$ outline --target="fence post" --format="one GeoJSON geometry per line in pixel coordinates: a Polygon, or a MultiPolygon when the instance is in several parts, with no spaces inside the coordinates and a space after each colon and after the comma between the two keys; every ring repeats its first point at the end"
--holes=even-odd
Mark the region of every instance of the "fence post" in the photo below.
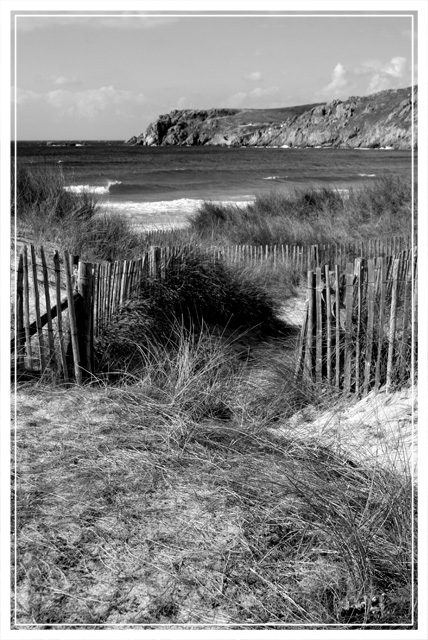
{"type": "Polygon", "coordinates": [[[29,300],[29,285],[28,264],[28,260],[27,245],[24,245],[23,260],[23,271],[24,315],[24,320],[26,340],[26,350],[28,358],[28,366],[30,370],[33,368],[32,351],[31,339],[30,332],[30,323],[29,300]]]}
{"type": "Polygon", "coordinates": [[[46,305],[46,310],[48,330],[49,358],[50,363],[56,370],[55,352],[55,348],[53,330],[51,314],[51,307],[49,285],[47,266],[43,247],[40,247],[41,258],[42,262],[43,278],[45,295],[46,305]]]}
{"type": "Polygon", "coordinates": [[[337,263],[334,270],[335,278],[335,296],[336,300],[335,307],[335,317],[336,321],[335,328],[335,383],[336,388],[340,388],[340,295],[339,266],[337,263]]]}
{"type": "Polygon", "coordinates": [[[32,263],[33,279],[35,302],[36,320],[39,346],[40,360],[40,368],[42,373],[45,371],[46,367],[45,355],[44,350],[44,346],[43,331],[41,325],[40,302],[40,298],[39,294],[37,272],[37,265],[36,258],[35,249],[34,245],[30,245],[32,263]]]}
{"type": "Polygon", "coordinates": [[[17,340],[16,343],[17,347],[16,352],[16,369],[18,373],[21,372],[24,367],[25,343],[24,314],[23,287],[23,279],[24,275],[23,270],[23,255],[21,251],[19,258],[16,283],[16,336],[17,340]]]}
{"type": "Polygon", "coordinates": [[[405,269],[403,272],[404,283],[403,300],[402,335],[400,353],[400,378],[403,379],[405,373],[407,356],[408,350],[407,345],[409,330],[409,295],[411,291],[411,263],[407,258],[405,261],[405,269]]]}
{"type": "Polygon", "coordinates": [[[362,301],[362,279],[363,275],[362,262],[362,258],[357,258],[355,262],[355,274],[357,278],[357,316],[356,339],[356,352],[355,375],[355,393],[359,395],[360,389],[360,345],[361,323],[362,301]]]}
{"type": "Polygon", "coordinates": [[[392,381],[392,369],[394,352],[397,314],[397,298],[398,278],[399,258],[394,259],[393,267],[392,280],[391,303],[390,316],[389,341],[388,348],[387,373],[386,382],[386,390],[388,393],[391,389],[392,381]]]}
{"type": "Polygon", "coordinates": [[[90,263],[79,262],[78,272],[77,289],[81,299],[76,307],[76,325],[79,342],[80,366],[83,370],[82,377],[86,377],[93,372],[93,278],[92,273],[94,264],[90,263]]]}
{"type": "Polygon", "coordinates": [[[376,274],[375,269],[375,259],[369,259],[367,266],[367,327],[366,331],[365,360],[364,381],[363,392],[364,396],[368,392],[370,383],[370,378],[372,355],[373,334],[374,326],[374,305],[375,283],[376,274]]]}
{"type": "Polygon", "coordinates": [[[323,341],[323,328],[322,297],[323,285],[321,268],[317,267],[316,270],[316,382],[322,382],[322,363],[323,341]]]}
{"type": "Polygon", "coordinates": [[[346,297],[345,301],[346,309],[345,332],[345,354],[344,377],[344,391],[349,393],[351,385],[352,348],[352,325],[353,303],[354,268],[353,263],[347,263],[346,270],[346,297]]]}
{"type": "Polygon", "coordinates": [[[70,335],[73,355],[75,375],[77,384],[81,385],[83,380],[82,375],[82,370],[80,366],[80,360],[79,345],[76,322],[76,316],[73,295],[73,286],[71,272],[71,266],[70,264],[71,260],[68,252],[64,250],[64,266],[65,270],[69,317],[70,331],[70,335]]]}
{"type": "Polygon", "coordinates": [[[327,264],[324,269],[325,271],[325,287],[326,297],[325,301],[326,311],[326,336],[327,344],[326,348],[327,358],[327,383],[330,384],[331,382],[331,374],[332,370],[331,365],[332,356],[331,349],[331,340],[332,336],[331,329],[331,301],[330,280],[330,276],[329,265],[327,264]]]}
{"type": "Polygon", "coordinates": [[[54,255],[55,274],[56,288],[56,299],[58,312],[57,317],[58,334],[60,346],[61,359],[63,370],[64,381],[68,384],[68,373],[66,357],[66,353],[64,343],[63,329],[62,324],[61,301],[61,285],[60,278],[61,280],[60,268],[59,255],[57,250],[54,255]]]}
{"type": "Polygon", "coordinates": [[[307,372],[310,377],[312,377],[313,371],[313,339],[314,317],[314,281],[315,275],[312,271],[308,271],[307,276],[307,293],[308,297],[307,326],[306,342],[305,359],[307,372]]]}

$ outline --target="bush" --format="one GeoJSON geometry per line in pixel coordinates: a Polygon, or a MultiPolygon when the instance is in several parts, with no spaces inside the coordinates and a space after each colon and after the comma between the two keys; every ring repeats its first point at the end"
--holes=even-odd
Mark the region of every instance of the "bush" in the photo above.
{"type": "Polygon", "coordinates": [[[229,267],[196,249],[188,249],[183,251],[166,265],[163,280],[150,279],[143,281],[138,296],[120,311],[104,330],[98,341],[99,365],[104,372],[126,368],[135,370],[141,362],[141,354],[150,354],[152,345],[157,344],[175,349],[183,334],[198,335],[207,331],[234,345],[234,349],[244,353],[254,344],[273,338],[285,337],[291,333],[286,324],[278,319],[278,304],[270,294],[247,273],[229,267]]]}

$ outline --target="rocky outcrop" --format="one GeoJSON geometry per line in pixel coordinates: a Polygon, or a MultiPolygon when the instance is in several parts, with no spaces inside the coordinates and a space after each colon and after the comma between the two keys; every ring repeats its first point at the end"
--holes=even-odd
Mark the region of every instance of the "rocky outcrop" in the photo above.
{"type": "Polygon", "coordinates": [[[305,105],[280,109],[238,109],[178,110],[162,115],[139,136],[134,136],[126,143],[150,146],[171,145],[188,146],[211,145],[217,146],[298,147],[374,148],[389,147],[396,149],[410,149],[413,143],[416,148],[417,108],[417,86],[412,93],[411,88],[384,91],[364,97],[351,97],[345,101],[335,100],[325,104],[305,105]],[[415,125],[412,137],[412,103],[415,125]]]}

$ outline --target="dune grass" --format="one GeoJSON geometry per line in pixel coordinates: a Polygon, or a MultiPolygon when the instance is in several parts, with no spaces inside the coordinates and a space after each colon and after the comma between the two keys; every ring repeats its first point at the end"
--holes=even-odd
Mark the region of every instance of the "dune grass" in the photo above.
{"type": "Polygon", "coordinates": [[[412,475],[359,454],[357,459],[325,443],[307,424],[289,420],[301,406],[342,410],[343,401],[318,387],[293,384],[290,363],[268,349],[255,368],[242,361],[230,347],[208,331],[193,337],[183,330],[175,350],[155,346],[151,363],[141,350],[140,375],[123,375],[115,386],[96,383],[84,388],[57,389],[42,384],[20,390],[17,427],[16,615],[19,623],[53,628],[57,624],[109,625],[114,624],[175,627],[181,624],[212,625],[329,625],[412,625],[412,475]]]}
{"type": "MultiPolygon", "coordinates": [[[[288,192],[274,191],[256,196],[255,201],[245,206],[209,202],[205,202],[189,220],[189,227],[158,232],[136,233],[124,218],[100,209],[93,193],[74,194],[64,190],[64,176],[59,168],[48,164],[36,169],[18,165],[16,180],[16,210],[18,223],[27,229],[37,243],[48,241],[87,260],[113,260],[137,258],[152,243],[162,246],[199,246],[247,244],[255,245],[290,244],[343,243],[382,237],[411,235],[412,211],[412,185],[399,177],[386,177],[344,192],[328,186],[318,189],[307,187],[288,192]]],[[[414,217],[416,222],[417,191],[416,187],[414,217]]],[[[14,186],[14,172],[11,180],[14,186]]]]}
{"type": "Polygon", "coordinates": [[[412,217],[412,189],[409,183],[397,177],[378,179],[371,184],[344,192],[328,187],[318,189],[310,188],[297,189],[291,194],[278,191],[260,195],[245,207],[205,202],[191,221],[191,229],[202,239],[229,244],[299,244],[352,242],[377,237],[410,234],[412,217]]]}
{"type": "MultiPolygon", "coordinates": [[[[340,417],[350,400],[325,385],[295,379],[294,333],[286,322],[279,320],[280,305],[299,283],[299,273],[270,272],[270,266],[229,268],[203,253],[207,244],[228,237],[226,231],[247,224],[222,209],[197,228],[183,231],[195,245],[183,253],[179,271],[167,265],[164,282],[146,280],[137,295],[97,337],[97,374],[83,387],[48,384],[46,380],[17,386],[16,454],[12,532],[15,573],[12,584],[15,621],[31,629],[96,625],[103,629],[115,624],[138,628],[220,625],[314,626],[321,629],[332,623],[348,628],[412,626],[414,577],[415,487],[409,463],[398,468],[395,457],[363,456],[363,447],[346,449],[312,427],[312,415],[327,412],[325,431],[335,415],[340,417]]],[[[78,254],[113,260],[117,250],[132,258],[146,240],[130,233],[127,225],[94,215],[68,216],[58,204],[49,208],[41,202],[55,202],[53,197],[27,195],[21,208],[36,232],[37,212],[47,215],[38,235],[73,244],[78,254]],[[94,220],[106,225],[95,233],[94,220]]],[[[305,200],[308,229],[322,223],[319,204],[343,217],[339,196],[326,193],[305,200]]],[[[281,220],[285,212],[260,199],[246,211],[256,227],[262,219],[281,220]]],[[[380,221],[378,213],[364,214],[367,225],[380,221]]],[[[405,204],[391,197],[397,219],[405,204]]],[[[364,435],[366,426],[363,421],[353,427],[364,435]]],[[[287,225],[299,218],[288,211],[287,225]]],[[[375,416],[379,431],[386,426],[375,416]]]]}

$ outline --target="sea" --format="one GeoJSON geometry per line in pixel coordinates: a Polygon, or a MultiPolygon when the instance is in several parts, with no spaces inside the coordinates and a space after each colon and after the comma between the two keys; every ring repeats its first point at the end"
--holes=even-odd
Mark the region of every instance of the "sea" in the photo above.
{"type": "Polygon", "coordinates": [[[397,175],[410,180],[412,175],[412,152],[393,150],[389,148],[351,150],[327,148],[183,147],[158,147],[130,146],[118,141],[20,141],[15,145],[18,164],[36,166],[49,164],[61,171],[64,177],[65,189],[75,193],[86,191],[96,195],[100,212],[114,212],[128,219],[132,225],[141,229],[151,229],[185,226],[204,201],[233,203],[237,206],[244,206],[261,194],[272,192],[292,193],[303,188],[319,188],[327,186],[344,192],[386,176],[397,175]]]}

